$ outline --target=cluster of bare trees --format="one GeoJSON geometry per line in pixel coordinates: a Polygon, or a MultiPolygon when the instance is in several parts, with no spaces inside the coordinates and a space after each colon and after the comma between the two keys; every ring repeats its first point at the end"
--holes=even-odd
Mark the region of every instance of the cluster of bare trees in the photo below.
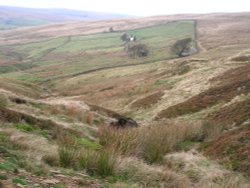
{"type": "Polygon", "coordinates": [[[179,57],[182,57],[190,55],[190,53],[192,45],[192,38],[186,38],[179,40],[175,42],[173,46],[171,47],[171,51],[179,57]]]}
{"type": "Polygon", "coordinates": [[[128,34],[129,33],[125,33],[121,36],[121,40],[126,43],[124,43],[124,48],[127,53],[130,57],[144,57],[148,56],[149,52],[149,50],[146,44],[139,43],[136,36],[128,34]]]}
{"type": "MultiPolygon", "coordinates": [[[[149,52],[149,49],[147,45],[145,44],[139,43],[136,36],[126,33],[124,33],[121,37],[121,39],[124,43],[124,48],[127,53],[130,57],[144,57],[148,56],[149,52]]],[[[189,56],[189,55],[193,54],[196,49],[193,46],[192,48],[193,40],[192,38],[185,38],[176,41],[171,48],[171,52],[178,56],[179,57],[189,56]]]]}
{"type": "Polygon", "coordinates": [[[130,57],[144,57],[148,56],[149,52],[149,50],[147,46],[148,45],[137,43],[139,44],[128,44],[125,48],[130,57]]]}

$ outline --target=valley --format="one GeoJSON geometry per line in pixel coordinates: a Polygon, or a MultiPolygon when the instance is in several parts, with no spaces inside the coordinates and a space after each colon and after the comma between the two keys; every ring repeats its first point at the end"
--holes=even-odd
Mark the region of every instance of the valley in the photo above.
{"type": "Polygon", "coordinates": [[[250,50],[249,45],[250,41],[249,12],[248,13],[206,14],[163,16],[105,21],[62,23],[53,25],[14,29],[8,32],[0,30],[0,187],[52,187],[56,188],[73,187],[121,187],[212,188],[249,188],[250,164],[249,152],[250,146],[250,50]],[[190,46],[195,52],[187,56],[180,57],[172,51],[172,47],[177,41],[186,38],[192,38],[190,46]],[[120,39],[124,33],[137,37],[135,42],[127,42],[120,39]],[[143,44],[145,48],[131,54],[129,50],[138,44],[143,44]]]}

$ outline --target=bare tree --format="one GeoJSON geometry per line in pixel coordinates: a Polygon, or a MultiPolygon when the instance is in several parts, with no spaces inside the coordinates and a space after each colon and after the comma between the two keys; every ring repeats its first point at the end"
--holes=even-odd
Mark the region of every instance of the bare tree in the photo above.
{"type": "Polygon", "coordinates": [[[128,53],[131,57],[144,57],[148,56],[149,50],[147,46],[148,45],[142,44],[135,44],[133,45],[129,45],[125,48],[128,53]]]}
{"type": "Polygon", "coordinates": [[[112,27],[110,27],[109,30],[109,32],[114,32],[114,28],[112,27]]]}
{"type": "Polygon", "coordinates": [[[121,36],[121,40],[125,42],[127,41],[129,36],[127,35],[129,34],[125,33],[121,36]]]}
{"type": "Polygon", "coordinates": [[[175,42],[171,49],[171,51],[177,55],[178,57],[182,57],[184,56],[183,53],[188,50],[189,50],[191,46],[192,38],[184,38],[186,39],[182,39],[175,42]]]}

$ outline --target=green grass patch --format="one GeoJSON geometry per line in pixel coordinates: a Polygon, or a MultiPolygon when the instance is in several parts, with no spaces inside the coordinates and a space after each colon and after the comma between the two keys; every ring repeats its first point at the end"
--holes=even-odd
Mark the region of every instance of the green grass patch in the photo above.
{"type": "Polygon", "coordinates": [[[177,150],[182,150],[187,151],[191,149],[196,143],[197,145],[197,142],[187,140],[185,141],[179,142],[176,147],[177,150]]]}
{"type": "Polygon", "coordinates": [[[32,132],[36,129],[30,125],[26,124],[16,124],[15,127],[19,130],[25,132],[32,132]]]}
{"type": "Polygon", "coordinates": [[[13,79],[16,80],[25,81],[33,83],[40,81],[41,78],[40,78],[35,75],[31,73],[24,72],[19,71],[17,72],[13,72],[2,74],[1,73],[0,77],[5,78],[13,79]]]}
{"type": "Polygon", "coordinates": [[[0,180],[7,180],[9,178],[4,174],[0,174],[0,180]]]}
{"type": "Polygon", "coordinates": [[[6,162],[0,163],[0,170],[3,170],[9,172],[14,172],[16,170],[17,166],[17,165],[12,162],[8,161],[4,161],[6,162]]]}
{"type": "Polygon", "coordinates": [[[83,138],[81,138],[77,140],[78,144],[82,146],[87,149],[99,150],[102,149],[102,145],[101,145],[97,142],[91,141],[87,139],[83,138]]]}
{"type": "Polygon", "coordinates": [[[67,186],[64,186],[66,185],[59,183],[61,184],[57,184],[52,187],[54,188],[67,188],[67,186]]]}
{"type": "Polygon", "coordinates": [[[68,37],[60,37],[62,38],[51,39],[53,40],[48,40],[40,42],[31,43],[17,46],[16,45],[15,50],[16,50],[21,54],[26,54],[28,59],[32,58],[37,59],[42,57],[50,52],[54,50],[59,46],[60,46],[65,43],[68,39],[68,37]]]}
{"type": "Polygon", "coordinates": [[[42,130],[39,128],[38,127],[27,124],[14,124],[14,125],[16,128],[17,129],[23,132],[29,133],[33,133],[41,135],[47,138],[48,136],[48,132],[44,130],[42,130]]]}
{"type": "Polygon", "coordinates": [[[26,182],[25,177],[21,176],[18,178],[14,178],[13,177],[12,182],[15,184],[28,185],[27,180],[26,182]]]}

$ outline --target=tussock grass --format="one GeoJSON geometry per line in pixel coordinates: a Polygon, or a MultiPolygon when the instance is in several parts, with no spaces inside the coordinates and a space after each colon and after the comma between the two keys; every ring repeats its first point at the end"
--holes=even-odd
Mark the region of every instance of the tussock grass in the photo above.
{"type": "Polygon", "coordinates": [[[42,160],[43,162],[51,166],[59,166],[59,156],[57,155],[48,154],[44,156],[43,155],[42,160]]]}
{"type": "Polygon", "coordinates": [[[240,176],[225,175],[224,177],[219,177],[213,181],[209,181],[199,186],[202,188],[247,188],[249,187],[249,183],[247,183],[245,179],[244,179],[240,176]]]}
{"type": "Polygon", "coordinates": [[[199,124],[195,125],[193,124],[185,124],[181,125],[177,124],[157,124],[147,127],[141,127],[137,129],[130,129],[120,130],[104,127],[99,131],[100,144],[102,144],[105,148],[115,152],[121,155],[130,156],[135,156],[140,158],[144,160],[149,163],[158,163],[162,161],[165,154],[174,150],[175,150],[178,144],[179,143],[186,140],[194,141],[202,139],[203,133],[202,126],[199,124]]]}
{"type": "Polygon", "coordinates": [[[0,163],[0,170],[4,170],[10,172],[18,172],[19,167],[20,168],[24,169],[28,172],[30,172],[37,175],[43,175],[48,173],[47,169],[41,164],[38,164],[33,160],[23,155],[23,151],[27,149],[29,147],[28,146],[13,140],[11,140],[10,135],[6,133],[2,132],[0,134],[0,149],[1,155],[7,160],[2,163],[0,163]]]}
{"type": "MultiPolygon", "coordinates": [[[[90,175],[94,175],[102,177],[105,177],[114,175],[114,168],[116,163],[116,159],[113,154],[106,150],[102,149],[101,145],[95,142],[92,142],[82,138],[76,138],[70,135],[66,134],[61,136],[58,142],[60,146],[58,150],[59,158],[59,162],[60,166],[67,168],[72,168],[80,170],[86,170],[90,175]]],[[[51,162],[50,159],[47,158],[47,162],[51,162]]],[[[54,159],[52,157],[52,162],[55,163],[54,159]]]]}
{"type": "Polygon", "coordinates": [[[2,94],[0,94],[0,108],[3,108],[7,106],[9,102],[9,101],[6,95],[2,94]]]}
{"type": "Polygon", "coordinates": [[[116,162],[116,160],[114,156],[107,151],[98,152],[90,150],[88,150],[82,152],[79,158],[79,167],[85,169],[91,175],[97,175],[103,177],[111,176],[114,175],[114,170],[116,162]]]}
{"type": "Polygon", "coordinates": [[[116,168],[116,173],[117,175],[122,177],[131,181],[139,184],[138,187],[157,187],[174,188],[172,187],[179,188],[184,188],[190,187],[190,183],[189,179],[184,176],[181,175],[162,167],[158,166],[149,165],[145,163],[141,160],[131,157],[127,157],[129,158],[122,158],[118,159],[118,162],[116,168]]]}
{"type": "Polygon", "coordinates": [[[19,142],[15,140],[11,140],[10,135],[10,134],[4,132],[0,132],[0,139],[1,149],[5,150],[7,147],[7,149],[16,150],[25,150],[29,147],[28,146],[27,144],[19,143],[19,142]]]}
{"type": "Polygon", "coordinates": [[[79,153],[74,147],[70,148],[72,147],[67,147],[63,146],[65,147],[60,147],[58,152],[59,154],[59,161],[61,166],[67,168],[67,167],[71,167],[74,166],[78,157],[79,153]]]}
{"type": "Polygon", "coordinates": [[[203,134],[204,138],[206,138],[206,140],[210,140],[217,137],[221,133],[226,129],[226,126],[225,125],[221,123],[221,124],[210,122],[212,121],[206,121],[202,124],[203,134]]]}
{"type": "Polygon", "coordinates": [[[72,168],[77,169],[86,170],[88,174],[92,175],[96,175],[101,177],[105,177],[114,175],[114,169],[116,162],[116,160],[114,156],[107,151],[103,151],[85,150],[83,149],[79,150],[73,147],[74,148],[66,147],[62,147],[60,148],[59,149],[59,157],[60,165],[63,167],[68,168],[72,168]]]}

